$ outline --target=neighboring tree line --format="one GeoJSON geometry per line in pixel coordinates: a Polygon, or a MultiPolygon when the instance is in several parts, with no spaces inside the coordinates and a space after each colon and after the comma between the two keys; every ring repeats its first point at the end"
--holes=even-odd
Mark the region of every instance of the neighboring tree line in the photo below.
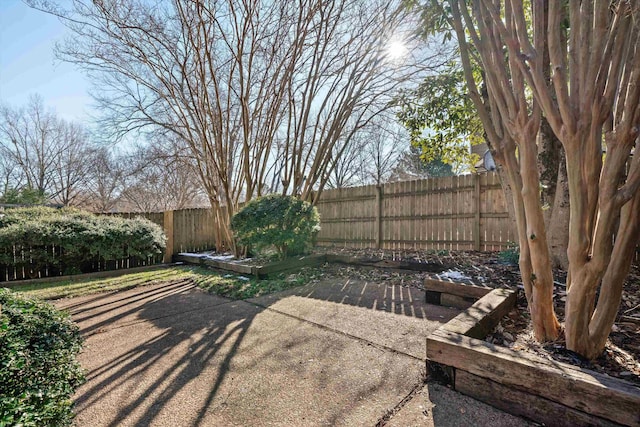
{"type": "MultiPolygon", "coordinates": [[[[209,201],[197,171],[197,166],[184,142],[170,135],[153,134],[154,140],[134,145],[125,152],[119,151],[114,147],[96,143],[85,126],[59,118],[55,112],[46,108],[41,98],[36,95],[23,107],[0,106],[0,203],[22,205],[49,204],[79,207],[97,212],[149,212],[209,206],[209,201]]],[[[438,160],[427,162],[421,160],[421,150],[409,144],[408,134],[392,115],[375,121],[357,132],[341,157],[336,159],[326,185],[331,188],[384,183],[394,181],[453,175],[452,167],[438,160]]]]}
{"type": "Polygon", "coordinates": [[[33,96],[25,107],[0,106],[0,203],[25,205],[36,204],[51,204],[80,207],[99,212],[120,211],[159,211],[207,205],[207,200],[192,162],[184,154],[184,147],[171,141],[156,141],[154,145],[145,144],[132,148],[126,153],[120,153],[107,146],[96,144],[85,126],[59,118],[56,113],[46,108],[39,96],[33,96]]]}

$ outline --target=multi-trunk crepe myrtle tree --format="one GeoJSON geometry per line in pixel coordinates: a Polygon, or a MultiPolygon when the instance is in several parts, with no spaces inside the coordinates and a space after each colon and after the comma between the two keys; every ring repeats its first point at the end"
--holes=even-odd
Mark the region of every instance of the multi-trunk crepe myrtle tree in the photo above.
{"type": "Polygon", "coordinates": [[[395,90],[411,81],[423,69],[444,59],[433,51],[430,59],[411,50],[400,60],[387,52],[393,38],[410,39],[418,18],[413,10],[405,8],[402,1],[320,0],[273,1],[267,0],[181,0],[153,2],[142,0],[72,0],[68,9],[56,8],[49,0],[28,0],[32,6],[57,15],[73,34],[73,41],[59,45],[58,56],[84,69],[96,81],[98,102],[105,114],[105,130],[113,128],[116,136],[140,129],[152,129],[170,133],[187,144],[220,227],[217,247],[235,245],[228,223],[241,202],[272,192],[297,195],[310,202],[323,189],[333,169],[356,133],[389,108],[395,90]]]}
{"type": "Polygon", "coordinates": [[[499,162],[504,168],[512,189],[520,249],[519,262],[536,338],[540,340],[553,340],[561,331],[553,307],[553,281],[547,231],[540,196],[537,137],[543,116],[563,146],[565,156],[570,205],[567,292],[564,329],[568,348],[589,358],[595,358],[602,352],[619,308],[624,281],[629,271],[635,248],[640,238],[640,13],[636,2],[628,0],[583,1],[513,0],[433,0],[428,6],[441,13],[455,31],[468,90],[499,162]],[[483,95],[473,63],[480,65],[487,93],[483,95]]]}

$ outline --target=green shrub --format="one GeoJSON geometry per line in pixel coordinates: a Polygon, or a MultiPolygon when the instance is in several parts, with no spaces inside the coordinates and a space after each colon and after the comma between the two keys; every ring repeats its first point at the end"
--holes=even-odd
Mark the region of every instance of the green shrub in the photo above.
{"type": "Polygon", "coordinates": [[[81,347],[82,341],[77,327],[67,315],[57,310],[50,304],[26,297],[6,289],[0,289],[0,426],[11,425],[34,426],[59,426],[70,425],[73,416],[71,396],[84,379],[82,371],[75,358],[81,347]]]}
{"type": "Polygon", "coordinates": [[[304,253],[312,245],[314,237],[320,229],[320,219],[316,208],[310,204],[294,197],[272,194],[251,201],[233,216],[231,223],[232,229],[239,243],[250,247],[254,250],[260,251],[271,246],[275,247],[281,257],[304,253]]]}
{"type": "Polygon", "coordinates": [[[518,265],[519,261],[519,248],[517,244],[513,242],[508,242],[507,249],[502,251],[498,253],[498,257],[499,261],[505,264],[518,265]]]}
{"type": "Polygon", "coordinates": [[[8,204],[29,205],[37,205],[46,203],[47,197],[43,191],[27,187],[22,188],[8,188],[0,198],[0,203],[8,204]]]}
{"type": "Polygon", "coordinates": [[[143,218],[127,219],[116,217],[95,215],[87,212],[69,208],[57,210],[52,208],[39,207],[6,210],[0,217],[0,263],[16,268],[24,268],[35,273],[45,267],[66,274],[91,271],[92,263],[122,259],[130,257],[146,258],[163,253],[166,239],[159,226],[143,218]]]}

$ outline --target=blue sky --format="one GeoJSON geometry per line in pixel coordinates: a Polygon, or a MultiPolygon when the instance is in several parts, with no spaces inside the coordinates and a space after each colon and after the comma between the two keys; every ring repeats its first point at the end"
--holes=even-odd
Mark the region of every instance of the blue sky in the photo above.
{"type": "Polygon", "coordinates": [[[55,109],[59,116],[65,119],[88,123],[89,114],[94,114],[92,107],[92,100],[88,94],[90,84],[83,74],[72,65],[55,59],[53,49],[56,41],[60,41],[66,37],[67,31],[57,18],[29,8],[20,0],[0,0],[0,102],[15,106],[25,105],[30,95],[37,93],[41,95],[46,106],[55,109]]]}

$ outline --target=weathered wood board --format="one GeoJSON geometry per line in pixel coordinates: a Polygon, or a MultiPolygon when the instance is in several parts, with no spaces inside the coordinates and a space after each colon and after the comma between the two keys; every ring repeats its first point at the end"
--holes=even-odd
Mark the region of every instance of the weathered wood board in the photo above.
{"type": "Polygon", "coordinates": [[[640,389],[627,382],[594,372],[559,362],[552,362],[536,356],[496,346],[489,343],[441,328],[432,333],[427,339],[427,357],[430,361],[455,368],[454,377],[458,377],[462,371],[490,380],[498,384],[552,401],[576,410],[627,426],[640,426],[640,389]]]}
{"type": "Polygon", "coordinates": [[[516,292],[504,289],[494,289],[478,300],[470,307],[442,326],[444,330],[460,334],[479,339],[483,339],[497,324],[503,316],[507,314],[515,305],[516,301],[516,292]]]}
{"type": "Polygon", "coordinates": [[[425,290],[455,295],[463,297],[482,298],[494,288],[484,287],[473,285],[460,283],[448,280],[435,279],[431,278],[427,278],[424,282],[425,290]]]}
{"type": "Polygon", "coordinates": [[[463,370],[455,370],[455,390],[515,415],[522,416],[540,422],[549,427],[584,426],[604,426],[608,427],[619,426],[619,424],[582,412],[545,398],[502,385],[486,378],[469,373],[463,370]]]}
{"type": "Polygon", "coordinates": [[[255,268],[251,266],[237,263],[211,259],[204,257],[194,255],[180,254],[174,255],[174,260],[178,262],[183,262],[191,264],[202,265],[243,274],[256,275],[255,268]]]}

